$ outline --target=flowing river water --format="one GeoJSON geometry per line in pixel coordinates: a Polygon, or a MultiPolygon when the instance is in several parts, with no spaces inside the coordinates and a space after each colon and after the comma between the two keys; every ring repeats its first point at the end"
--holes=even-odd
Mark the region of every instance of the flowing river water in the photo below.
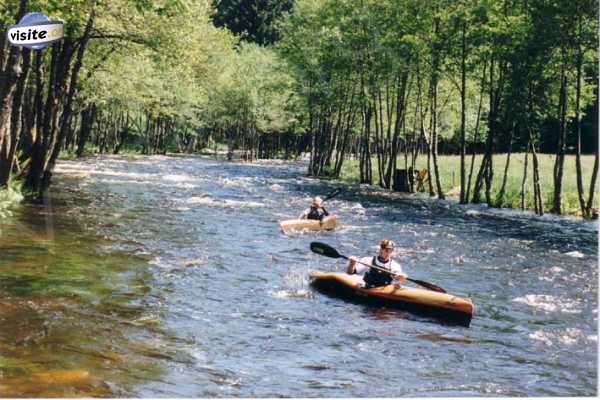
{"type": "Polygon", "coordinates": [[[55,175],[55,185],[43,205],[20,205],[0,224],[0,397],[100,396],[105,397],[316,397],[591,396],[597,395],[598,285],[597,224],[573,219],[531,215],[386,192],[374,188],[306,178],[304,163],[262,162],[252,164],[222,163],[208,157],[130,157],[112,156],[60,162],[55,175]],[[345,263],[309,252],[309,242],[316,240],[331,244],[345,254],[372,255],[382,237],[394,239],[401,250],[396,258],[410,277],[435,283],[458,295],[471,298],[477,307],[470,328],[454,326],[401,311],[375,308],[328,297],[310,288],[308,275],[311,270],[342,271],[345,263]],[[310,196],[326,193],[341,185],[345,190],[326,205],[339,216],[343,226],[333,231],[284,236],[278,229],[278,220],[294,218],[307,206],[310,196]]]}

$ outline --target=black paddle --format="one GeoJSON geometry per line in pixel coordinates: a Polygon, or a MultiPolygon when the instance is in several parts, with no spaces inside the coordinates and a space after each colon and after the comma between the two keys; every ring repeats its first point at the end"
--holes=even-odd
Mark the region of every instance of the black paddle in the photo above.
{"type": "MultiPolygon", "coordinates": [[[[334,248],[324,243],[318,242],[311,242],[310,247],[311,251],[318,254],[328,257],[333,258],[339,258],[350,259],[346,256],[341,254],[334,248]]],[[[442,288],[433,284],[424,281],[412,279],[407,277],[406,280],[407,280],[424,287],[430,290],[443,293],[447,292],[442,288]]],[[[391,272],[383,268],[377,266],[364,263],[357,261],[357,262],[366,266],[386,272],[391,272]]]]}
{"type": "Polygon", "coordinates": [[[330,199],[336,196],[340,193],[341,193],[342,189],[343,188],[336,188],[325,196],[322,200],[323,201],[325,201],[330,199]]]}

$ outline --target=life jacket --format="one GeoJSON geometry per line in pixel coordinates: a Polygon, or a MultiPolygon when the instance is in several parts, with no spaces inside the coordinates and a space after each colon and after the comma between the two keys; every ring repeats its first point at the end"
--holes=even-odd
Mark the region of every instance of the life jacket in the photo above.
{"type": "Polygon", "coordinates": [[[314,220],[321,220],[326,216],[329,214],[323,209],[325,208],[316,208],[311,206],[310,210],[307,216],[307,219],[314,220]]]}
{"type": "MultiPolygon", "coordinates": [[[[390,273],[382,271],[379,269],[371,268],[364,274],[363,278],[366,288],[370,288],[388,285],[392,283],[393,279],[390,273]]],[[[383,267],[376,263],[376,257],[373,257],[371,264],[381,268],[388,269],[383,267]]],[[[390,268],[391,266],[391,259],[390,261],[390,268]]]]}

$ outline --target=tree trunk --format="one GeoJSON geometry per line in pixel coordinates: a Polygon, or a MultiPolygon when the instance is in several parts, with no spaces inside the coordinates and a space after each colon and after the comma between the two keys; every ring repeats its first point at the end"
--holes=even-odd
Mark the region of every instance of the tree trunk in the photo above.
{"type": "Polygon", "coordinates": [[[79,158],[83,156],[86,143],[91,133],[94,121],[96,117],[97,107],[95,104],[91,104],[85,109],[81,113],[81,124],[77,146],[76,155],[79,158]]]}
{"type": "Polygon", "coordinates": [[[503,205],[504,198],[509,169],[512,150],[513,141],[515,126],[513,126],[510,133],[509,142],[509,147],[506,160],[503,178],[501,187],[496,199],[495,207],[501,208],[503,205]]]}
{"type": "Polygon", "coordinates": [[[579,48],[577,53],[576,62],[576,92],[575,105],[576,151],[576,177],[578,197],[581,212],[584,217],[589,217],[588,211],[585,203],[582,171],[581,158],[581,104],[581,87],[582,73],[583,55],[581,49],[579,48]]]}
{"type": "Polygon", "coordinates": [[[566,142],[566,122],[567,100],[567,80],[564,62],[561,67],[561,81],[559,101],[559,118],[560,124],[557,150],[554,168],[554,189],[552,213],[561,214],[562,212],[561,203],[562,187],[566,142]]]}
{"type": "Polygon", "coordinates": [[[543,202],[541,189],[539,175],[539,164],[536,151],[532,133],[530,130],[530,139],[531,149],[533,164],[533,173],[534,195],[534,207],[535,213],[541,216],[544,213],[543,208],[543,202]]]}
{"type": "Polygon", "coordinates": [[[527,179],[528,165],[528,158],[530,143],[528,142],[527,148],[526,150],[524,163],[523,174],[523,178],[521,184],[520,205],[521,210],[524,211],[525,209],[526,186],[527,179]]]}
{"type": "Polygon", "coordinates": [[[51,182],[51,176],[63,142],[67,133],[67,127],[72,114],[72,105],[77,87],[77,78],[83,62],[84,55],[94,21],[95,13],[95,8],[93,7],[88,18],[83,35],[80,41],[75,62],[71,71],[69,90],[60,120],[58,136],[56,144],[51,153],[49,161],[45,169],[40,190],[40,197],[44,191],[48,188],[51,182]]]}
{"type": "Polygon", "coordinates": [[[460,204],[464,204],[468,202],[465,187],[465,164],[466,142],[465,123],[466,125],[466,21],[463,21],[462,26],[462,40],[461,63],[461,116],[460,139],[460,198],[459,200],[460,204]]]}
{"type": "Polygon", "coordinates": [[[476,155],[476,148],[478,141],[482,107],[485,89],[485,78],[486,72],[487,62],[484,62],[484,67],[481,82],[481,87],[480,96],[477,114],[476,120],[476,124],[473,142],[473,146],[470,166],[470,170],[467,184],[465,198],[465,202],[470,202],[470,194],[471,184],[475,161],[476,155]]]}
{"type": "MultiPolygon", "coordinates": [[[[2,57],[0,68],[0,188],[4,187],[8,182],[12,161],[9,157],[10,150],[14,144],[11,139],[11,120],[14,94],[17,88],[17,84],[22,74],[20,63],[21,48],[9,45],[8,54],[2,57]]],[[[28,6],[28,0],[20,0],[18,10],[15,16],[15,21],[19,21],[24,14],[28,6]]],[[[0,50],[4,50],[4,42],[0,50]]]]}
{"type": "Polygon", "coordinates": [[[23,49],[23,54],[22,76],[21,76],[15,92],[13,103],[13,112],[11,124],[11,141],[13,144],[10,149],[8,157],[9,163],[9,170],[11,172],[16,161],[16,153],[20,143],[21,138],[23,134],[23,106],[25,99],[26,86],[29,79],[31,63],[31,49],[23,49]]]}
{"type": "MultiPolygon", "coordinates": [[[[595,158],[590,185],[589,195],[587,204],[586,209],[586,216],[591,217],[593,213],[592,212],[594,201],[595,190],[595,186],[597,182],[599,163],[599,146],[596,140],[595,147],[595,158]]],[[[599,98],[598,86],[596,86],[595,91],[594,107],[594,111],[593,115],[598,116],[598,96],[599,98]]],[[[593,123],[593,132],[598,133],[598,118],[594,118],[593,123]]]]}

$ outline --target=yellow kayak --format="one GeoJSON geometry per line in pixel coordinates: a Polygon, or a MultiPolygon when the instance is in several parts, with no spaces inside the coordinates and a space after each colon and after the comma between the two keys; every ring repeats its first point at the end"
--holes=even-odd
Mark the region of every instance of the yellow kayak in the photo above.
{"type": "Polygon", "coordinates": [[[454,323],[469,327],[474,311],[474,306],[471,300],[458,297],[448,293],[442,293],[424,289],[409,287],[397,284],[393,284],[369,289],[362,287],[363,281],[361,276],[335,272],[323,272],[315,271],[310,274],[312,285],[320,291],[334,296],[381,306],[388,306],[438,318],[454,323]]]}
{"type": "Polygon", "coordinates": [[[280,222],[280,227],[283,233],[287,234],[296,231],[308,230],[311,231],[330,230],[335,228],[338,224],[336,215],[330,215],[321,220],[300,219],[288,220],[280,222]]]}

